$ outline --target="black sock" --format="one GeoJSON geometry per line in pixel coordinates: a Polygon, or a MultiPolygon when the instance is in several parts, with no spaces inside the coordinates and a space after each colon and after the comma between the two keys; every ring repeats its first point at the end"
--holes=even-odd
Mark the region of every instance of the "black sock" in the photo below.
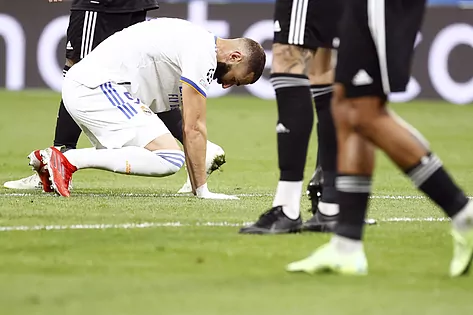
{"type": "Polygon", "coordinates": [[[157,115],[164,123],[173,136],[182,144],[183,142],[182,118],[181,110],[178,108],[166,112],[158,113],[157,115]]]}
{"type": "Polygon", "coordinates": [[[468,202],[468,199],[463,192],[453,181],[442,165],[442,163],[438,157],[433,154],[428,154],[427,156],[423,157],[419,163],[405,172],[419,189],[425,193],[428,197],[444,210],[445,213],[451,218],[463,209],[468,202]]]}
{"type": "Polygon", "coordinates": [[[60,105],[56,125],[54,142],[54,146],[59,147],[64,146],[68,149],[75,149],[81,133],[81,129],[75,122],[67,111],[64,104],[62,99],[60,105]]]}
{"type": "Polygon", "coordinates": [[[338,194],[339,208],[340,210],[338,222],[335,229],[336,234],[344,237],[356,240],[361,240],[362,238],[364,222],[367,211],[369,198],[371,191],[371,177],[369,176],[339,174],[336,179],[336,183],[338,194]]]}
{"type": "Polygon", "coordinates": [[[331,111],[331,101],[333,88],[332,85],[326,84],[328,85],[311,85],[311,91],[315,104],[316,111],[318,119],[318,163],[321,167],[323,172],[323,192],[321,198],[321,202],[332,203],[337,203],[337,192],[335,186],[335,181],[337,169],[337,141],[335,128],[331,111]]]}
{"type": "MultiPolygon", "coordinates": [[[[75,149],[81,133],[81,129],[75,122],[67,111],[65,107],[62,99],[61,99],[56,125],[54,141],[53,144],[57,147],[65,146],[67,150],[68,149],[75,149]]],[[[63,69],[63,75],[65,75],[70,68],[69,66],[65,65],[63,69]]]]}
{"type": "Polygon", "coordinates": [[[303,177],[306,160],[309,141],[313,125],[313,110],[308,78],[304,75],[279,73],[272,74],[270,80],[276,92],[276,96],[278,109],[278,122],[276,127],[278,146],[278,156],[280,172],[280,180],[285,181],[302,181],[303,177]]]}
{"type": "MultiPolygon", "coordinates": [[[[318,139],[317,150],[316,163],[315,168],[317,169],[320,165],[320,152],[319,141],[318,139]]],[[[317,120],[316,127],[317,135],[320,135],[321,131],[320,130],[320,125],[318,121],[317,120]]]]}

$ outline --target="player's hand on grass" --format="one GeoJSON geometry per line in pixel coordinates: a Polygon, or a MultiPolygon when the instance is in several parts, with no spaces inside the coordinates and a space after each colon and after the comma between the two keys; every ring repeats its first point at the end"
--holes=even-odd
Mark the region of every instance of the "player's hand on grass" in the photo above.
{"type": "Polygon", "coordinates": [[[238,196],[229,195],[218,193],[213,193],[208,190],[207,184],[205,184],[200,187],[196,189],[196,195],[198,198],[207,199],[226,200],[239,200],[238,196]]]}

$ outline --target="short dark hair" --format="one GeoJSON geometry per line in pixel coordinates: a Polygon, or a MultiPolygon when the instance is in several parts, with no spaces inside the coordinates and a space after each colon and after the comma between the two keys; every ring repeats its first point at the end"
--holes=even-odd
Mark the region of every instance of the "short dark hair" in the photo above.
{"type": "Polygon", "coordinates": [[[262,46],[257,42],[253,40],[248,38],[244,38],[247,53],[248,61],[248,73],[254,73],[253,81],[250,83],[252,84],[256,82],[261,76],[265,67],[266,61],[266,55],[264,50],[262,46]]]}

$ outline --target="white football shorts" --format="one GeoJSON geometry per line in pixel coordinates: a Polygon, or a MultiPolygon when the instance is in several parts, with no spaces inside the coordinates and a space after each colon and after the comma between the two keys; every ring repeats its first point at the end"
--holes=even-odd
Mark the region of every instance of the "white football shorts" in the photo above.
{"type": "Polygon", "coordinates": [[[65,107],[73,119],[87,136],[93,145],[98,149],[106,148],[111,149],[133,146],[144,147],[156,138],[170,132],[162,121],[151,111],[149,107],[141,102],[138,98],[134,98],[124,86],[111,82],[104,83],[95,88],[86,87],[80,83],[66,77],[63,82],[62,95],[65,107]]]}

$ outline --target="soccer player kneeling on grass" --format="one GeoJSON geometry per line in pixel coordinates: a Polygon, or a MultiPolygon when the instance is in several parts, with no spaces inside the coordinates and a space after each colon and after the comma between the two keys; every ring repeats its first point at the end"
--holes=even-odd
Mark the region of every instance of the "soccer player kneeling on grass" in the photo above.
{"type": "Polygon", "coordinates": [[[260,44],[248,38],[226,39],[218,38],[204,29],[180,19],[161,18],[136,24],[113,35],[107,39],[67,73],[64,80],[62,94],[67,111],[87,136],[95,148],[67,150],[64,154],[53,147],[34,153],[41,156],[41,163],[35,166],[45,188],[52,186],[60,196],[70,196],[69,183],[75,171],[86,168],[101,169],[124,174],[160,177],[176,173],[186,161],[193,193],[201,198],[224,199],[233,199],[237,197],[212,193],[207,189],[206,158],[207,133],[206,126],[206,92],[214,79],[226,89],[234,85],[243,85],[255,83],[262,74],[265,64],[265,53],[260,44]],[[175,139],[161,120],[153,113],[148,105],[155,106],[168,98],[168,92],[182,92],[183,136],[184,153],[181,151],[175,139]]]}
{"type": "Polygon", "coordinates": [[[337,132],[338,150],[338,174],[336,182],[340,214],[331,241],[317,250],[308,258],[288,265],[287,270],[309,272],[330,271],[342,274],[359,275],[367,274],[368,268],[362,241],[364,219],[367,211],[374,167],[374,148],[378,146],[412,180],[414,184],[444,211],[452,219],[454,250],[449,273],[453,277],[466,274],[471,264],[473,255],[473,205],[445,170],[440,159],[426,147],[423,140],[387,109],[387,95],[392,92],[404,91],[410,76],[410,67],[415,39],[420,28],[425,8],[425,0],[352,0],[346,2],[340,29],[340,43],[335,81],[337,82],[332,101],[332,111],[337,132]]]}

